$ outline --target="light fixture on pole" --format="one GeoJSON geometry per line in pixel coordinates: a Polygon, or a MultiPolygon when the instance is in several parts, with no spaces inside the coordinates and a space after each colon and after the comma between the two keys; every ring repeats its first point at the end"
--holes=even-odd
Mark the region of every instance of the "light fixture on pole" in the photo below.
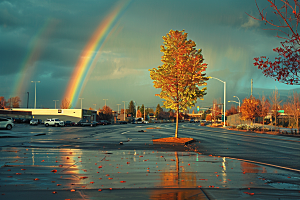
{"type": "Polygon", "coordinates": [[[239,102],[235,101],[229,101],[227,102],[239,104],[239,102]]]}
{"type": "Polygon", "coordinates": [[[223,111],[224,109],[223,114],[223,120],[224,122],[223,127],[226,127],[225,123],[225,119],[226,107],[226,82],[214,77],[210,77],[208,78],[212,78],[217,80],[223,83],[224,83],[224,107],[223,111]]]}
{"type": "Polygon", "coordinates": [[[105,102],[105,108],[106,106],[106,101],[109,99],[103,99],[105,102]]]}
{"type": "Polygon", "coordinates": [[[56,102],[60,100],[53,100],[55,103],[55,110],[56,108],[56,102]]]}
{"type": "Polygon", "coordinates": [[[34,82],[35,84],[35,98],[34,109],[36,109],[36,83],[40,83],[40,81],[34,81],[30,81],[33,83],[34,82]]]}
{"type": "Polygon", "coordinates": [[[239,113],[240,111],[240,99],[236,96],[232,96],[235,97],[238,99],[239,103],[239,113]]]}
{"type": "Polygon", "coordinates": [[[81,101],[81,110],[82,108],[82,99],[85,99],[83,98],[79,98],[81,101]]]}

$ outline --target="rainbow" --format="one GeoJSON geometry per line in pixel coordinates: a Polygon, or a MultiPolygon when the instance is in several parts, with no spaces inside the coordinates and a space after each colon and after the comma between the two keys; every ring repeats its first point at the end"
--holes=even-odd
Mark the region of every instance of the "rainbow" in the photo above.
{"type": "Polygon", "coordinates": [[[45,23],[30,41],[28,47],[29,45],[29,49],[27,52],[26,56],[23,60],[18,74],[16,78],[15,84],[14,84],[11,96],[20,96],[26,92],[30,83],[30,79],[33,73],[36,66],[36,63],[44,49],[49,36],[53,31],[57,23],[57,21],[52,19],[47,19],[45,23]]]}
{"type": "Polygon", "coordinates": [[[84,84],[84,82],[91,67],[96,60],[98,56],[99,50],[105,41],[109,34],[116,24],[129,5],[132,0],[123,1],[125,0],[120,0],[118,3],[99,25],[98,27],[90,39],[81,53],[76,64],[76,66],[72,74],[65,92],[64,99],[69,100],[72,107],[76,106],[78,99],[84,84]]]}

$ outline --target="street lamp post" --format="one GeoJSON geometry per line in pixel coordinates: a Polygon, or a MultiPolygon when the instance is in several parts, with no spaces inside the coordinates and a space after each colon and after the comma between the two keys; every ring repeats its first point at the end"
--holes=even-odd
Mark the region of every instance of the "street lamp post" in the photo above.
{"type": "Polygon", "coordinates": [[[240,99],[236,96],[232,96],[235,97],[238,99],[239,103],[238,102],[239,106],[239,114],[240,112],[240,99]]]}
{"type": "Polygon", "coordinates": [[[93,104],[95,107],[94,111],[95,109],[96,111],[96,105],[97,104],[93,104]]]}
{"type": "Polygon", "coordinates": [[[105,108],[106,106],[106,101],[109,99],[103,99],[105,102],[105,108]]]}
{"type": "Polygon", "coordinates": [[[40,83],[40,81],[34,81],[30,81],[33,83],[34,82],[35,84],[35,98],[34,109],[36,109],[36,83],[40,83]]]}
{"type": "Polygon", "coordinates": [[[81,101],[81,110],[82,108],[82,99],[85,99],[83,98],[79,98],[81,101]]]}
{"type": "Polygon", "coordinates": [[[60,100],[52,100],[55,101],[55,110],[56,108],[56,102],[60,100]]]}
{"type": "Polygon", "coordinates": [[[28,108],[29,96],[29,92],[27,92],[28,96],[27,97],[27,110],[28,108]]]}
{"type": "Polygon", "coordinates": [[[119,113],[119,106],[122,104],[117,104],[118,106],[118,115],[119,113]]]}
{"type": "Polygon", "coordinates": [[[223,114],[223,120],[224,122],[223,127],[226,127],[225,123],[225,119],[226,107],[226,82],[214,77],[210,77],[208,78],[212,78],[217,80],[223,83],[224,83],[224,106],[223,111],[224,109],[223,114]]]}

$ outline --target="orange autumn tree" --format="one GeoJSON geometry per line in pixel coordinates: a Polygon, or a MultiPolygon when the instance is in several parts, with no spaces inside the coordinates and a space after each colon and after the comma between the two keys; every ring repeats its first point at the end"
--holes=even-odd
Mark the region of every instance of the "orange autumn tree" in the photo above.
{"type": "Polygon", "coordinates": [[[60,108],[63,109],[70,109],[72,106],[70,101],[66,98],[64,98],[61,102],[60,108]]]}
{"type": "Polygon", "coordinates": [[[153,81],[155,88],[160,88],[161,90],[160,94],[155,95],[165,100],[162,105],[166,108],[174,109],[176,113],[176,122],[175,137],[178,138],[178,125],[179,111],[185,110],[189,107],[195,106],[198,98],[203,99],[206,88],[199,89],[200,86],[205,86],[208,78],[204,72],[207,68],[207,64],[203,63],[204,59],[201,53],[202,49],[197,50],[195,42],[191,40],[187,40],[187,33],[183,31],[175,31],[171,30],[166,36],[162,36],[164,41],[160,51],[164,54],[162,58],[163,65],[156,68],[150,69],[150,76],[153,81]]]}
{"type": "Polygon", "coordinates": [[[264,118],[268,115],[270,107],[270,103],[268,99],[265,99],[267,98],[263,95],[260,100],[257,108],[257,112],[258,116],[262,117],[263,123],[263,131],[264,129],[264,120],[265,122],[264,118]]]}
{"type": "Polygon", "coordinates": [[[138,118],[142,117],[142,114],[140,110],[137,110],[137,116],[138,118]]]}
{"type": "Polygon", "coordinates": [[[293,116],[294,120],[296,124],[297,131],[299,131],[299,125],[300,107],[300,94],[299,94],[296,92],[294,92],[292,96],[288,96],[288,100],[284,105],[284,110],[289,116],[293,116]]]}
{"type": "Polygon", "coordinates": [[[252,96],[251,95],[249,99],[246,98],[244,99],[240,109],[242,114],[241,118],[244,120],[251,120],[251,125],[253,124],[253,120],[257,115],[258,108],[260,101],[254,97],[252,96]]]}
{"type": "Polygon", "coordinates": [[[4,97],[2,96],[0,96],[0,109],[5,109],[6,108],[5,103],[6,105],[6,101],[4,97]]]}

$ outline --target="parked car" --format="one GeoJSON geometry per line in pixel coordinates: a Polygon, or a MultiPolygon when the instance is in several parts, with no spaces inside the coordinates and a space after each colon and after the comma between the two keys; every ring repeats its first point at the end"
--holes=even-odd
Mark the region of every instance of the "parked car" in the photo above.
{"type": "Polygon", "coordinates": [[[30,125],[38,125],[39,121],[37,119],[34,119],[30,120],[30,125]]]}
{"type": "Polygon", "coordinates": [[[122,124],[127,124],[127,122],[125,121],[120,121],[117,123],[122,124]]]}
{"type": "Polygon", "coordinates": [[[13,128],[14,124],[12,120],[5,118],[0,118],[0,128],[6,128],[7,130],[11,130],[13,128]]]}
{"type": "Polygon", "coordinates": [[[150,122],[147,121],[143,121],[143,123],[148,124],[150,122]]]}
{"type": "Polygon", "coordinates": [[[88,120],[90,119],[83,119],[78,122],[77,123],[78,126],[96,126],[97,125],[97,121],[96,123],[93,121],[88,120]]]}
{"type": "Polygon", "coordinates": [[[96,126],[98,125],[98,122],[96,121],[91,121],[91,126],[95,127],[96,126]]]}
{"type": "Polygon", "coordinates": [[[195,120],[194,119],[190,119],[189,123],[190,122],[191,123],[195,123],[195,120]]]}
{"type": "Polygon", "coordinates": [[[44,123],[46,127],[51,126],[57,126],[55,127],[60,126],[64,126],[64,121],[62,121],[57,118],[54,118],[50,119],[45,120],[45,122],[44,123]]]}
{"type": "Polygon", "coordinates": [[[23,120],[23,118],[15,118],[14,121],[14,123],[23,123],[24,118],[23,120]]]}
{"type": "Polygon", "coordinates": [[[69,121],[65,121],[65,126],[74,126],[75,124],[75,122],[69,121]]]}
{"type": "Polygon", "coordinates": [[[107,125],[111,124],[109,121],[105,120],[100,120],[100,125],[107,125]]]}
{"type": "Polygon", "coordinates": [[[22,123],[25,123],[30,124],[30,120],[32,119],[23,119],[22,123]]]}

